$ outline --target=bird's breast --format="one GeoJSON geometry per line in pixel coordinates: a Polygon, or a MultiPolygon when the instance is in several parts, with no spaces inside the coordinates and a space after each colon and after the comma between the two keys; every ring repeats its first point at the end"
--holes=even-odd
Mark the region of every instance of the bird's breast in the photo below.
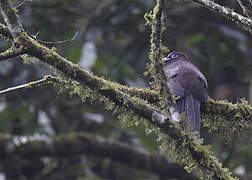
{"type": "Polygon", "coordinates": [[[168,66],[165,68],[165,72],[169,75],[167,76],[171,77],[177,74],[177,73],[179,69],[179,67],[178,66],[174,66],[170,65],[172,66],[168,66]]]}

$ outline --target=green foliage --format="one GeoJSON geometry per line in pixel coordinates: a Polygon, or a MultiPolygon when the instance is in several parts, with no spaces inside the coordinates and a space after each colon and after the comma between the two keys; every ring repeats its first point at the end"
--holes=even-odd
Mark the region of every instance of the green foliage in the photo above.
{"type": "Polygon", "coordinates": [[[29,105],[21,105],[23,106],[11,107],[6,107],[0,114],[0,125],[1,123],[0,130],[1,132],[9,134],[13,133],[13,131],[17,131],[17,133],[22,133],[18,135],[27,134],[32,134],[38,131],[40,131],[36,120],[37,116],[37,114],[36,112],[32,112],[31,109],[33,107],[29,107],[29,105]],[[14,126],[16,125],[17,127],[14,126]]]}
{"type": "Polygon", "coordinates": [[[247,65],[245,60],[246,60],[243,54],[237,47],[237,42],[233,39],[229,37],[224,37],[222,33],[218,31],[210,33],[207,34],[201,32],[188,36],[185,41],[186,44],[193,47],[197,47],[201,53],[206,54],[209,62],[205,63],[201,62],[201,65],[205,67],[205,74],[208,73],[212,73],[208,75],[208,81],[212,81],[214,80],[210,78],[215,76],[213,73],[217,72],[215,71],[218,69],[214,69],[216,70],[212,72],[209,71],[209,66],[213,66],[219,69],[223,68],[223,67],[227,66],[227,64],[233,67],[238,71],[239,71],[240,79],[245,76],[244,75],[249,72],[243,71],[245,70],[247,65]],[[212,64],[210,63],[213,59],[218,61],[218,63],[212,64]]]}
{"type": "Polygon", "coordinates": [[[250,163],[252,160],[252,153],[251,151],[252,145],[241,145],[237,147],[235,151],[234,156],[235,158],[230,162],[231,168],[233,168],[237,167],[242,164],[245,166],[246,170],[247,171],[251,171],[252,169],[251,163],[250,163]]]}
{"type": "Polygon", "coordinates": [[[81,52],[82,48],[81,46],[75,46],[71,47],[71,48],[68,55],[68,59],[75,64],[77,64],[80,60],[81,56],[81,52]]]}
{"type": "Polygon", "coordinates": [[[137,77],[136,74],[132,68],[132,67],[125,63],[120,61],[115,57],[111,55],[100,55],[96,60],[94,65],[92,69],[94,73],[105,78],[105,79],[109,79],[115,81],[117,80],[124,81],[124,77],[127,77],[131,79],[135,79],[137,77]]]}
{"type": "Polygon", "coordinates": [[[129,127],[132,130],[137,133],[137,135],[142,143],[143,143],[144,147],[154,152],[158,152],[159,149],[158,148],[159,144],[158,146],[157,137],[155,135],[150,132],[146,132],[149,130],[147,129],[145,129],[142,124],[138,125],[139,121],[137,121],[136,125],[133,125],[129,127]],[[148,134],[146,137],[146,133],[148,134]]]}

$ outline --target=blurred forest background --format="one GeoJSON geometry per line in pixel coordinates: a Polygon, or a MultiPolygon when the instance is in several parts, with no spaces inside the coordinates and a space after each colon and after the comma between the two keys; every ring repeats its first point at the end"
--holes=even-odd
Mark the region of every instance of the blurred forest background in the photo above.
{"type": "MultiPolygon", "coordinates": [[[[147,87],[148,79],[143,74],[146,70],[150,46],[149,38],[151,30],[145,25],[144,14],[148,12],[153,8],[155,1],[151,0],[35,0],[26,2],[18,8],[20,17],[23,25],[28,32],[33,35],[40,32],[37,38],[44,41],[59,41],[71,38],[78,30],[79,34],[75,40],[67,43],[55,44],[45,44],[49,47],[55,46],[60,54],[85,69],[107,79],[131,86],[147,87]]],[[[192,2],[186,2],[182,0],[170,0],[166,2],[165,13],[166,30],[164,33],[163,44],[172,50],[185,52],[206,77],[209,85],[209,96],[215,99],[225,99],[235,103],[242,98],[252,101],[252,39],[250,34],[242,30],[235,24],[192,2]]],[[[105,110],[103,105],[97,102],[83,104],[79,97],[57,92],[51,85],[39,87],[20,91],[0,96],[0,132],[14,135],[51,137],[57,135],[84,132],[99,135],[112,142],[119,142],[145,153],[152,153],[160,157],[158,144],[152,135],[146,135],[144,128],[138,127],[123,128],[118,117],[105,110]]],[[[0,180],[9,179],[65,180],[104,179],[118,179],[122,180],[133,179],[198,179],[187,174],[178,166],[172,163],[168,175],[160,175],[154,172],[145,171],[123,163],[120,159],[114,160],[105,156],[92,155],[92,153],[73,156],[33,156],[29,158],[16,158],[0,161],[0,180]]],[[[219,137],[219,132],[209,133],[202,127],[202,136],[206,144],[211,144],[216,155],[234,174],[245,180],[252,179],[252,147],[251,136],[241,139],[237,138],[228,143],[219,137]]],[[[8,60],[0,62],[0,88],[3,89],[39,79],[45,75],[54,72],[39,63],[24,63],[20,57],[8,60]]],[[[215,1],[242,14],[242,10],[236,1],[215,1]]],[[[1,51],[7,48],[8,44],[1,39],[0,44],[1,51]]],[[[12,1],[17,5],[20,1],[12,1]]]]}

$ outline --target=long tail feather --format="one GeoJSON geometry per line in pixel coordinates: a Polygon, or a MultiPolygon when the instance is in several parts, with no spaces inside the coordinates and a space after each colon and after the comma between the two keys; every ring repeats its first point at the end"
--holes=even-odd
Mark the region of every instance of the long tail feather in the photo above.
{"type": "Polygon", "coordinates": [[[193,126],[193,131],[198,131],[199,134],[200,132],[200,102],[196,99],[194,99],[192,95],[190,95],[185,97],[185,108],[187,120],[191,121],[193,126]]]}
{"type": "Polygon", "coordinates": [[[186,96],[177,100],[176,101],[177,108],[179,113],[182,114],[180,113],[186,112],[186,117],[188,121],[192,123],[192,130],[197,132],[200,133],[200,119],[201,121],[200,112],[200,102],[196,99],[194,99],[192,95],[188,95],[190,96],[186,96]]]}
{"type": "Polygon", "coordinates": [[[177,100],[176,101],[177,108],[179,113],[182,114],[180,113],[185,112],[185,98],[184,97],[177,100]]]}

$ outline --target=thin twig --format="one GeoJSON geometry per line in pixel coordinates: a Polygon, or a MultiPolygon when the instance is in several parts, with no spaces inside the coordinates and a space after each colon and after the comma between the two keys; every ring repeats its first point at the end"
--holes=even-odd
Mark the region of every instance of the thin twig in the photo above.
{"type": "Polygon", "coordinates": [[[242,9],[243,13],[248,17],[249,17],[247,10],[248,9],[244,6],[242,1],[241,0],[237,0],[237,1],[239,5],[242,9]]]}
{"type": "Polygon", "coordinates": [[[23,5],[26,1],[27,0],[23,0],[23,1],[13,8],[17,8],[23,5]]]}
{"type": "Polygon", "coordinates": [[[45,41],[38,39],[37,38],[40,32],[41,31],[38,32],[34,35],[32,37],[39,42],[45,44],[58,44],[67,43],[75,40],[79,32],[76,32],[72,38],[70,39],[59,41],[54,41],[56,42],[52,41],[45,41]]]}
{"type": "Polygon", "coordinates": [[[5,89],[5,90],[0,91],[0,95],[6,94],[12,92],[17,91],[22,89],[31,88],[41,85],[45,83],[49,82],[49,81],[48,77],[51,77],[49,76],[45,76],[44,78],[36,81],[29,82],[29,83],[17,86],[5,89]]]}

